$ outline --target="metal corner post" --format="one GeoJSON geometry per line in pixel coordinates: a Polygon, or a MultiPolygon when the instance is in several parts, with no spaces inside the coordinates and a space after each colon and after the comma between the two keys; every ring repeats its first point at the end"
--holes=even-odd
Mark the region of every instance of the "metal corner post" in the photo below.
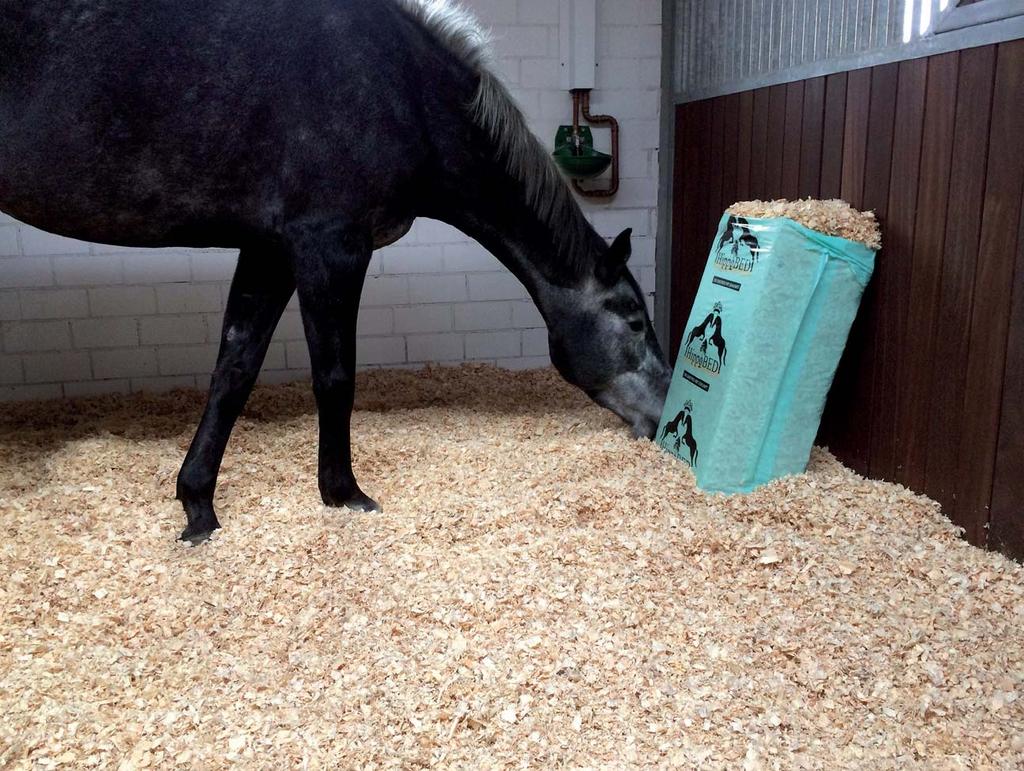
{"type": "Polygon", "coordinates": [[[655,266],[656,274],[654,328],[667,357],[672,355],[668,349],[671,338],[670,319],[671,300],[673,175],[675,144],[675,98],[676,84],[674,83],[675,33],[674,29],[676,0],[662,0],[662,46],[660,135],[658,152],[659,180],[655,266]]]}

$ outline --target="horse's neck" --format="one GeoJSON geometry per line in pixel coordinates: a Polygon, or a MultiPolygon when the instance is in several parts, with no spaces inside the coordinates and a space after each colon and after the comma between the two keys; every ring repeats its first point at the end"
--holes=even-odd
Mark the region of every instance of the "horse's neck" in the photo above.
{"type": "Polygon", "coordinates": [[[553,217],[547,216],[527,199],[525,185],[511,174],[500,159],[481,158],[476,153],[473,162],[459,165],[443,183],[443,194],[428,207],[432,216],[450,223],[481,243],[521,280],[536,300],[538,290],[546,285],[565,287],[579,285],[586,273],[600,240],[572,200],[553,217]]]}

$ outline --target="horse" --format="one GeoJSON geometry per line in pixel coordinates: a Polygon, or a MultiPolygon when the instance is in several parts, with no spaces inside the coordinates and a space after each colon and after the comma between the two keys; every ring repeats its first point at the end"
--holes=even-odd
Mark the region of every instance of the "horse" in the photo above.
{"type": "Polygon", "coordinates": [[[678,429],[681,422],[685,415],[685,410],[679,412],[676,417],[666,423],[659,440],[663,442],[669,434],[674,434],[678,436],[678,429]]]}
{"type": "Polygon", "coordinates": [[[552,363],[564,378],[623,419],[637,437],[653,438],[671,376],[637,283],[626,265],[631,251],[629,229],[608,244],[593,229],[492,65],[486,36],[470,14],[442,0],[156,0],[2,0],[0,21],[0,209],[23,222],[64,236],[131,247],[226,247],[240,250],[225,310],[219,352],[202,417],[177,477],[176,489],[187,523],[180,538],[199,544],[220,526],[213,504],[218,472],[230,433],[249,396],[282,311],[296,291],[310,355],[319,426],[318,487],[324,504],[377,512],[381,506],[360,488],[351,467],[350,419],[354,394],[356,322],[363,281],[373,251],[399,240],[419,216],[445,221],[484,245],[523,283],[547,324],[552,363]]]}
{"type": "Polygon", "coordinates": [[[732,256],[737,257],[740,244],[746,246],[751,253],[752,258],[756,260],[760,242],[750,229],[749,223],[745,218],[734,215],[730,215],[725,228],[716,247],[716,251],[720,252],[726,244],[731,244],[732,256]],[[737,239],[736,233],[737,229],[741,233],[737,239]]]}
{"type": "Polygon", "coordinates": [[[702,323],[694,327],[689,334],[684,348],[689,348],[696,339],[701,339],[701,353],[706,354],[708,341],[715,345],[720,365],[724,365],[726,354],[726,344],[722,332],[722,321],[720,304],[716,303],[714,310],[706,316],[702,323]]]}
{"type": "Polygon", "coordinates": [[[701,348],[702,353],[706,353],[708,341],[715,346],[720,366],[724,365],[727,353],[726,344],[722,332],[722,320],[720,315],[717,314],[711,325],[711,336],[705,335],[701,348]]]}
{"type": "Polygon", "coordinates": [[[702,323],[694,327],[689,334],[684,349],[688,349],[692,345],[695,340],[699,338],[703,340],[706,338],[706,333],[707,327],[713,316],[709,314],[702,323]]]}
{"type": "MultiPolygon", "coordinates": [[[[695,468],[699,451],[698,450],[697,443],[692,432],[692,422],[691,417],[688,413],[683,421],[684,431],[681,438],[688,448],[690,456],[689,461],[690,468],[695,468]]],[[[677,441],[677,451],[678,449],[678,439],[677,441]]]]}
{"type": "Polygon", "coordinates": [[[691,408],[687,406],[668,422],[662,431],[660,441],[664,442],[670,433],[675,435],[674,450],[678,453],[681,443],[685,443],[688,447],[690,458],[689,463],[691,467],[695,467],[698,454],[698,447],[692,432],[691,408]]]}

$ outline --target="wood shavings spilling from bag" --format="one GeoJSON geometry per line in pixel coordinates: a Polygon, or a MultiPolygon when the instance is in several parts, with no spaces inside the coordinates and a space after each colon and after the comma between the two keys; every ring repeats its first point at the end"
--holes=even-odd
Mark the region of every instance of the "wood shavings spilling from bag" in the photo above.
{"type": "Polygon", "coordinates": [[[963,543],[934,503],[894,485],[865,481],[817,450],[807,474],[774,482],[753,494],[726,498],[699,493],[687,468],[649,442],[633,441],[624,425],[547,371],[518,373],[475,367],[361,374],[353,423],[356,472],[364,488],[384,503],[384,514],[359,514],[322,507],[316,485],[316,422],[308,384],[258,389],[229,446],[216,497],[224,530],[198,549],[174,542],[183,524],[173,480],[201,409],[202,396],[192,392],[5,407],[0,417],[0,607],[0,766],[18,768],[441,767],[988,768],[1024,768],[1024,573],[1019,565],[963,543]]]}
{"type": "Polygon", "coordinates": [[[786,217],[820,233],[844,238],[864,244],[875,250],[881,249],[881,232],[873,211],[860,212],[844,201],[838,199],[824,200],[804,199],[792,201],[780,199],[771,201],[758,200],[735,203],[726,210],[730,214],[750,218],[765,218],[786,217]]]}

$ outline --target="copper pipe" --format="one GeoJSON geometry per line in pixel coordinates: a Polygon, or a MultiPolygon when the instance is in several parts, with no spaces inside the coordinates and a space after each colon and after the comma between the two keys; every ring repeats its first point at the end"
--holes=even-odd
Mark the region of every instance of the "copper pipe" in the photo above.
{"type": "Polygon", "coordinates": [[[583,119],[594,125],[605,125],[610,127],[612,146],[611,150],[612,160],[612,174],[610,187],[606,189],[586,189],[582,187],[579,180],[573,180],[573,184],[576,191],[583,196],[593,198],[609,198],[615,195],[619,188],[619,125],[617,120],[609,115],[590,115],[590,89],[585,89],[572,90],[574,109],[574,131],[578,126],[577,107],[581,102],[583,119]]]}

